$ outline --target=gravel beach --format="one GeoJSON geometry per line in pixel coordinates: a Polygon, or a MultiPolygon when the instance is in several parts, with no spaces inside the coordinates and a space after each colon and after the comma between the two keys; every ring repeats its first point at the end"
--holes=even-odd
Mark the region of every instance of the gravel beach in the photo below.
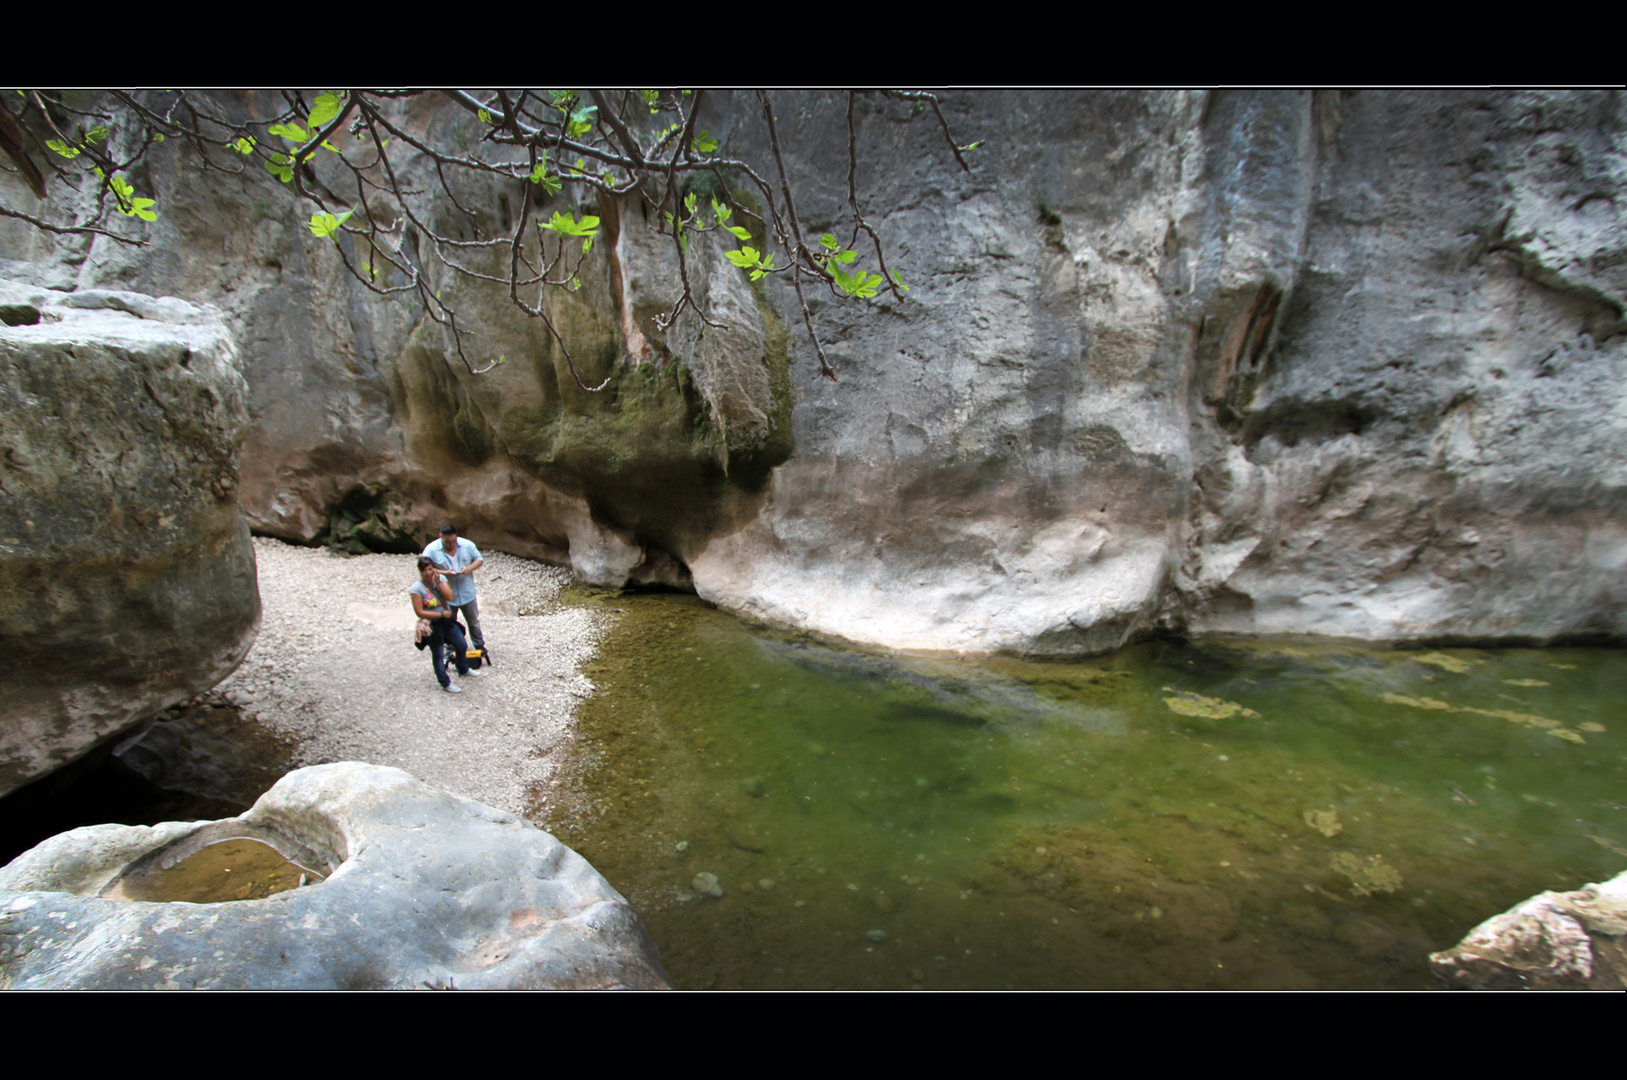
{"type": "Polygon", "coordinates": [[[484,553],[485,566],[475,575],[483,627],[496,666],[463,679],[448,665],[461,694],[444,693],[435,681],[428,652],[413,648],[414,617],[407,589],[418,579],[415,555],[344,556],[258,537],[254,539],[264,614],[259,636],[244,663],[216,690],[274,733],[293,742],[297,765],[353,760],[400,767],[428,783],[520,815],[536,811],[533,795],[545,788],[568,752],[577,705],[594,690],[580,669],[594,656],[608,615],[590,609],[562,607],[557,599],[569,573],[498,552],[484,553]]]}

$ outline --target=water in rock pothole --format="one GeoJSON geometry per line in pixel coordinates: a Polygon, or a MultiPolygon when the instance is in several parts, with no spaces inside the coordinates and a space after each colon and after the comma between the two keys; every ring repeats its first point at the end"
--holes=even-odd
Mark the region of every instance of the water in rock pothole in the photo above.
{"type": "Polygon", "coordinates": [[[273,847],[252,837],[234,837],[217,841],[174,861],[155,857],[139,868],[123,875],[105,895],[112,899],[157,902],[215,903],[261,899],[320,880],[322,875],[293,861],[273,847]]]}
{"type": "Polygon", "coordinates": [[[1141,645],[1079,664],[926,659],[849,650],[753,626],[683,596],[623,596],[593,601],[624,610],[590,674],[600,691],[585,707],[571,772],[548,826],[589,859],[638,908],[679,988],[1193,988],[1432,987],[1426,954],[1454,943],[1473,925],[1538,891],[1605,879],[1627,867],[1627,659],[1615,649],[1393,650],[1336,642],[1242,639],[1141,645]]]}

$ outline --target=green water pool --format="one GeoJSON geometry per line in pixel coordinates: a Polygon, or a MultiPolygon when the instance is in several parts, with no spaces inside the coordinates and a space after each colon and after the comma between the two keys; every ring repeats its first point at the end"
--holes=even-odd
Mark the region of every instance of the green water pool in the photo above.
{"type": "Polygon", "coordinates": [[[584,708],[574,762],[547,825],[590,860],[638,908],[679,988],[1431,988],[1426,954],[1451,944],[1477,922],[1538,891],[1605,879],[1627,868],[1627,654],[1610,649],[1398,650],[1298,639],[1233,639],[1147,644],[1078,664],[926,659],[849,650],[748,624],[688,597],[588,595],[581,600],[621,611],[590,676],[600,691],[584,708]]]}

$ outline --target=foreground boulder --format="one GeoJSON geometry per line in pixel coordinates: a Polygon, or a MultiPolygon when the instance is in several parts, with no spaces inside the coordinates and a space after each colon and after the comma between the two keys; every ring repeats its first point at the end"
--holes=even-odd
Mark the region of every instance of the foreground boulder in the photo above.
{"type": "MultiPolygon", "coordinates": [[[[591,865],[552,836],[511,815],[425,785],[401,770],[350,762],[290,772],[241,817],[208,823],[166,823],[151,827],[107,825],[79,829],[51,838],[0,871],[0,988],[663,988],[671,985],[637,914],[591,865]],[[306,883],[261,899],[218,902],[128,902],[152,894],[155,870],[184,870],[181,860],[243,836],[275,847],[306,883]]],[[[239,867],[237,893],[257,896],[269,874],[239,867]]],[[[196,874],[190,883],[157,887],[197,890],[196,874]]],[[[226,882],[230,867],[211,871],[226,882]]]]}
{"type": "Polygon", "coordinates": [[[64,765],[155,713],[214,685],[237,665],[252,643],[260,613],[252,544],[237,500],[238,455],[247,427],[247,390],[234,341],[216,311],[174,299],[98,289],[66,294],[0,282],[0,553],[0,652],[8,658],[9,674],[0,684],[0,795],[64,765]]]}
{"type": "Polygon", "coordinates": [[[1545,892],[1477,926],[1457,946],[1430,956],[1431,968],[1448,986],[1471,989],[1627,989],[1627,875],[1626,871],[1607,882],[1567,893],[1545,892]]]}

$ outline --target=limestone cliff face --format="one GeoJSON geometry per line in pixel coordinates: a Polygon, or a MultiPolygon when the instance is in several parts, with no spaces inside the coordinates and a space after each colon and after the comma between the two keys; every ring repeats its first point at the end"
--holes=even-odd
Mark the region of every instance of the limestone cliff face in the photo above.
{"type": "Polygon", "coordinates": [[[260,614],[252,546],[237,500],[237,453],[246,429],[246,389],[231,336],[215,313],[178,300],[93,290],[64,295],[0,282],[0,568],[0,647],[8,666],[0,685],[0,795],[65,764],[166,707],[212,686],[233,669],[251,645],[260,614]]]}
{"type": "MultiPolygon", "coordinates": [[[[856,115],[863,205],[912,287],[907,304],[815,302],[815,316],[841,383],[821,381],[784,285],[754,289],[706,243],[688,261],[709,318],[660,330],[654,317],[673,296],[674,258],[634,207],[599,206],[607,232],[582,270],[583,289],[550,308],[586,381],[613,380],[600,396],[576,388],[557,346],[499,290],[446,282],[483,335],[479,363],[507,356],[507,364],[477,377],[449,357],[448,339],[410,299],[380,299],[345,277],[332,242],[310,237],[286,188],[258,177],[222,181],[160,155],[146,178],[163,205],[155,254],[53,242],[0,227],[1,270],[53,287],[111,284],[207,299],[229,312],[242,339],[253,412],[241,495],[254,527],[298,540],[334,532],[371,545],[414,542],[448,514],[480,542],[571,564],[585,580],[685,583],[727,608],[853,640],[905,648],[1065,654],[1113,648],[1148,628],[1503,639],[1627,634],[1627,438],[1623,96],[1616,93],[1003,92],[950,95],[945,110],[962,140],[982,139],[970,176],[957,170],[931,120],[896,102],[861,101],[856,115]]],[[[808,223],[838,222],[847,200],[844,112],[811,94],[775,97],[791,174],[808,223]]],[[[500,233],[529,193],[488,187],[419,207],[447,229],[500,233]]],[[[715,94],[706,125],[742,157],[763,149],[752,106],[715,94]]],[[[454,143],[464,117],[431,98],[404,107],[402,122],[454,143]]]]}
{"type": "MultiPolygon", "coordinates": [[[[541,324],[512,306],[505,286],[443,275],[410,227],[406,258],[427,263],[434,285],[474,332],[465,364],[412,290],[380,294],[351,278],[333,241],[312,236],[304,224],[313,210],[261,170],[201,169],[189,152],[162,147],[131,180],[160,200],[154,225],[114,224],[153,239],[151,250],[44,234],[0,218],[0,271],[50,289],[113,287],[197,298],[218,306],[238,332],[250,388],[250,432],[243,451],[242,504],[252,529],[296,541],[333,539],[355,549],[415,550],[449,517],[480,544],[571,565],[582,579],[598,583],[654,582],[690,587],[684,560],[714,534],[754,514],[770,469],[789,453],[789,358],[780,324],[709,237],[690,259],[690,280],[713,327],[693,319],[659,331],[654,315],[671,302],[677,262],[636,209],[624,223],[618,205],[597,206],[607,233],[579,269],[580,292],[549,295],[549,310],[585,382],[611,381],[598,395],[580,390],[558,344],[541,324]]],[[[457,181],[451,193],[439,185],[434,163],[412,157],[397,164],[403,188],[420,193],[411,210],[443,234],[467,240],[503,235],[530,198],[543,218],[581,194],[569,188],[551,201],[540,187],[457,181]]],[[[440,146],[469,146],[474,119],[436,96],[404,103],[393,121],[440,146]]],[[[246,94],[221,96],[222,106],[244,118],[274,113],[282,104],[246,94]]],[[[458,256],[476,271],[504,275],[507,255],[474,249],[458,256]]],[[[0,180],[12,204],[49,214],[13,177],[0,180]]],[[[339,186],[340,174],[319,160],[313,184],[339,186]]],[[[343,254],[357,264],[379,261],[346,238],[343,254]]],[[[382,218],[399,217],[403,208],[375,198],[372,209],[382,218]]],[[[381,290],[401,287],[402,275],[380,275],[381,290]]],[[[73,207],[75,193],[59,188],[52,199],[73,207]]]]}
{"type": "Polygon", "coordinates": [[[925,131],[891,151],[882,116],[866,130],[889,235],[919,283],[908,306],[862,317],[826,309],[843,383],[820,383],[805,355],[797,366],[796,456],[777,470],[763,512],[690,563],[700,593],[734,609],[859,640],[907,647],[1063,653],[1111,648],[1155,623],[1201,631],[1325,633],[1374,639],[1620,637],[1627,628],[1627,363],[1627,227],[1621,211],[1626,122],[1621,94],[981,94],[957,100],[956,124],[992,140],[973,178],[911,172],[931,151],[925,131]]]}

